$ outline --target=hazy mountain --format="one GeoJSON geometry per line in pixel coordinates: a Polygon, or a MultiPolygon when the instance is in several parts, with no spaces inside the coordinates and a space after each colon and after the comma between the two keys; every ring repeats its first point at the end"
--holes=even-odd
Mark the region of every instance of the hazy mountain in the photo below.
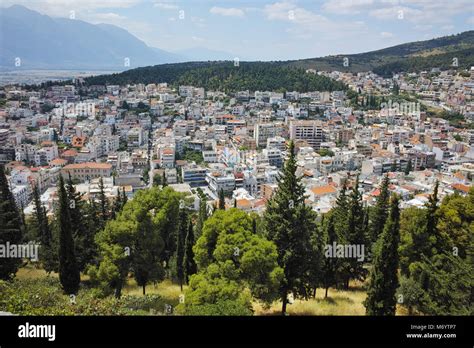
{"type": "MultiPolygon", "coordinates": [[[[176,54],[180,56],[185,60],[182,61],[211,61],[230,60],[234,60],[235,57],[237,57],[236,55],[228,52],[216,50],[209,49],[204,47],[194,47],[192,48],[175,51],[176,54]]],[[[240,57],[240,61],[245,59],[240,57]]]]}
{"type": "Polygon", "coordinates": [[[94,25],[83,21],[63,18],[53,18],[28,9],[19,5],[15,5],[8,8],[0,8],[0,68],[15,68],[34,69],[38,68],[51,69],[111,69],[122,70],[142,66],[179,61],[176,55],[162,50],[152,48],[122,28],[107,24],[94,25]],[[21,58],[21,67],[15,67],[15,58],[21,58]]]}

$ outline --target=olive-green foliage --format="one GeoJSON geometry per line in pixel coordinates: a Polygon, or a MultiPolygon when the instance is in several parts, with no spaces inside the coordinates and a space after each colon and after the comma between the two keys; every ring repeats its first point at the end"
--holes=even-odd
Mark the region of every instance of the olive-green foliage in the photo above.
{"type": "Polygon", "coordinates": [[[249,307],[251,296],[268,304],[278,297],[278,287],[283,275],[282,269],[277,265],[277,253],[275,245],[261,236],[252,233],[252,220],[249,215],[235,208],[226,211],[222,210],[216,211],[213,216],[207,219],[204,225],[202,234],[193,249],[199,272],[189,278],[189,288],[186,293],[185,312],[193,311],[192,307],[205,304],[215,305],[221,301],[236,301],[240,303],[245,303],[245,307],[249,307]]]}
{"type": "Polygon", "coordinates": [[[164,309],[165,301],[159,295],[133,296],[123,296],[120,300],[113,297],[103,297],[94,289],[82,288],[78,293],[73,304],[70,297],[66,295],[61,291],[58,279],[51,277],[46,278],[25,280],[15,280],[11,282],[0,281],[0,311],[4,311],[19,315],[145,315],[150,313],[150,310],[155,310],[157,314],[164,309]]]}
{"type": "Polygon", "coordinates": [[[168,265],[171,257],[176,250],[176,218],[178,214],[180,201],[184,196],[168,187],[162,190],[156,186],[148,190],[138,192],[133,200],[127,202],[123,209],[114,220],[110,220],[103,231],[98,234],[96,238],[100,251],[100,263],[98,267],[90,267],[88,272],[93,282],[99,283],[104,290],[109,292],[115,289],[116,296],[120,296],[120,292],[128,273],[132,272],[138,284],[143,287],[150,281],[157,281],[163,279],[165,272],[163,268],[163,261],[168,265]]]}

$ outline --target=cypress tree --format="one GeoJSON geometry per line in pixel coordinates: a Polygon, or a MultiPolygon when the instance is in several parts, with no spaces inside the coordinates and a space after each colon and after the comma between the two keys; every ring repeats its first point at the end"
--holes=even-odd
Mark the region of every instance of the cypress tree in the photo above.
{"type": "Polygon", "coordinates": [[[76,294],[79,288],[80,280],[80,274],[75,254],[72,226],[69,207],[70,205],[63,178],[60,174],[59,178],[58,189],[58,195],[59,205],[57,210],[57,214],[59,223],[59,278],[63,289],[66,294],[76,294]]]}
{"type": "Polygon", "coordinates": [[[219,203],[218,208],[222,210],[225,210],[225,197],[223,189],[222,188],[219,192],[219,203]]]}
{"type": "Polygon", "coordinates": [[[34,209],[33,220],[35,225],[36,235],[41,244],[41,249],[40,253],[43,265],[43,267],[47,273],[57,270],[57,264],[56,260],[57,256],[53,247],[53,240],[51,230],[49,225],[45,207],[42,204],[40,198],[40,193],[38,185],[33,185],[33,195],[34,209]]]}
{"type": "Polygon", "coordinates": [[[189,221],[188,230],[185,240],[185,246],[183,264],[184,272],[184,276],[186,284],[188,284],[190,275],[197,273],[197,266],[194,259],[194,255],[193,248],[195,241],[194,237],[193,224],[191,220],[189,221]]]}
{"type": "Polygon", "coordinates": [[[379,195],[376,200],[376,203],[372,212],[372,215],[370,223],[370,232],[371,242],[374,243],[382,232],[388,215],[389,203],[389,197],[390,199],[389,190],[389,179],[387,175],[385,175],[382,181],[381,185],[379,189],[380,191],[379,195]]]}
{"type": "Polygon", "coordinates": [[[128,200],[128,198],[125,192],[125,188],[123,186],[122,191],[122,198],[121,200],[122,204],[122,208],[124,207],[128,200]]]}
{"type": "Polygon", "coordinates": [[[78,267],[80,272],[84,271],[87,265],[92,262],[96,255],[96,245],[94,240],[97,229],[97,225],[94,218],[95,212],[89,207],[85,203],[82,199],[82,194],[76,192],[71,176],[69,176],[66,187],[69,204],[69,211],[72,229],[72,234],[74,242],[76,259],[78,267]]]}
{"type": "Polygon", "coordinates": [[[268,238],[276,244],[278,252],[278,264],[284,271],[284,277],[279,288],[282,304],[282,314],[285,315],[288,301],[287,297],[291,292],[295,298],[302,297],[307,298],[310,293],[312,280],[310,269],[312,265],[312,251],[311,238],[316,228],[316,215],[311,208],[305,205],[305,189],[300,179],[296,174],[297,167],[294,143],[290,141],[289,148],[289,157],[278,179],[278,187],[275,193],[268,203],[264,217],[265,231],[268,238]]]}
{"type": "Polygon", "coordinates": [[[183,287],[183,283],[185,279],[185,269],[184,265],[185,247],[185,239],[188,232],[188,217],[185,208],[181,208],[179,214],[179,225],[177,233],[176,264],[177,276],[180,286],[182,292],[183,287]]]}
{"type": "Polygon", "coordinates": [[[342,236],[346,235],[347,227],[347,220],[349,205],[348,207],[347,184],[346,180],[344,180],[340,191],[335,203],[334,214],[335,214],[334,218],[334,222],[337,233],[342,236]]]}
{"type": "MultiPolygon", "coordinates": [[[[357,175],[356,181],[352,188],[349,198],[348,205],[348,226],[346,239],[349,244],[354,245],[365,246],[364,216],[364,211],[362,203],[362,196],[359,190],[359,178],[357,175]]],[[[363,263],[356,258],[351,258],[348,260],[349,267],[347,276],[345,280],[346,282],[344,287],[349,288],[349,279],[354,279],[363,280],[366,275],[366,271],[363,266],[363,263]]]]}
{"type": "Polygon", "coordinates": [[[107,198],[105,194],[103,179],[104,178],[100,177],[99,182],[99,195],[100,213],[102,222],[101,226],[104,227],[109,217],[109,206],[107,198]]]}
{"type": "Polygon", "coordinates": [[[207,201],[206,196],[203,191],[202,191],[199,187],[197,191],[200,199],[199,207],[198,220],[197,218],[195,238],[196,240],[201,236],[203,225],[207,218],[207,201]]]}
{"type": "Polygon", "coordinates": [[[375,316],[386,315],[395,315],[396,307],[396,301],[395,294],[399,285],[398,274],[399,259],[398,250],[400,239],[400,220],[399,201],[397,196],[393,194],[390,204],[390,213],[382,233],[376,243],[374,250],[373,267],[370,274],[370,280],[367,293],[367,298],[364,303],[366,310],[366,314],[375,316]]]}
{"type": "MultiPolygon", "coordinates": [[[[325,299],[328,295],[328,291],[329,287],[336,285],[340,279],[341,274],[340,265],[340,260],[332,255],[325,255],[322,267],[322,284],[325,289],[325,299]]],[[[329,212],[329,216],[326,220],[325,232],[326,242],[326,246],[333,247],[334,243],[338,244],[340,241],[340,239],[336,232],[334,221],[334,216],[333,212],[329,212]]]]}
{"type": "Polygon", "coordinates": [[[409,173],[413,170],[412,165],[412,159],[409,159],[409,160],[405,169],[404,173],[405,175],[409,175],[409,173]]]}
{"type": "MultiPolygon", "coordinates": [[[[20,244],[22,241],[21,218],[15,203],[14,198],[11,192],[5,172],[4,166],[0,165],[0,244],[6,247],[6,243],[13,244],[20,244]]],[[[21,263],[21,258],[14,258],[0,257],[0,279],[8,280],[14,277],[21,263]]]]}

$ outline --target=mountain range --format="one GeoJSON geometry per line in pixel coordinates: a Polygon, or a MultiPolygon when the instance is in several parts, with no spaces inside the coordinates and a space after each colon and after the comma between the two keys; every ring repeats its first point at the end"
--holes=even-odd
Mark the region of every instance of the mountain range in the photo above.
{"type": "Polygon", "coordinates": [[[233,55],[227,52],[215,51],[199,47],[195,47],[176,52],[169,52],[159,48],[151,47],[124,29],[110,24],[92,24],[77,19],[59,18],[54,18],[44,15],[20,5],[14,5],[7,8],[0,8],[0,68],[7,69],[80,69],[103,70],[125,70],[142,66],[190,61],[233,59],[233,55]],[[19,62],[19,66],[14,63],[19,62]]]}
{"type": "MultiPolygon", "coordinates": [[[[210,61],[231,61],[235,57],[231,53],[199,47],[195,47],[173,52],[151,47],[131,34],[126,30],[110,24],[92,24],[76,19],[52,18],[19,5],[14,5],[7,8],[0,8],[0,69],[79,69],[120,71],[169,63],[186,64],[181,67],[167,67],[183,72],[196,66],[185,62],[207,62],[212,65],[210,61]],[[15,66],[18,57],[21,61],[20,66],[15,66]]],[[[372,71],[383,76],[390,76],[401,71],[413,71],[428,70],[434,67],[442,68],[468,68],[474,65],[474,31],[467,31],[456,35],[446,36],[429,40],[407,43],[374,51],[357,54],[337,55],[315,58],[276,62],[281,66],[295,67],[305,69],[349,71],[353,72],[372,71]]],[[[128,81],[130,76],[134,76],[134,72],[126,75],[128,81]]]]}

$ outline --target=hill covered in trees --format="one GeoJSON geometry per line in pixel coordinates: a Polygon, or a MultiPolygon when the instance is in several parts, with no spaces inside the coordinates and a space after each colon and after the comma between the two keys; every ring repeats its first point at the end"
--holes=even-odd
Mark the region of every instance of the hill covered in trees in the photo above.
{"type": "Polygon", "coordinates": [[[165,82],[174,85],[190,85],[228,92],[243,90],[262,90],[297,91],[304,92],[314,90],[340,90],[344,88],[343,84],[322,76],[306,73],[307,68],[326,71],[349,71],[353,72],[372,71],[383,76],[390,76],[394,73],[403,72],[417,72],[437,67],[441,69],[456,68],[466,69],[474,65],[474,31],[468,31],[459,34],[423,41],[407,43],[379,50],[359,54],[339,55],[291,61],[259,62],[239,62],[238,66],[228,61],[202,62],[194,62],[158,65],[138,68],[115,74],[90,77],[86,79],[87,85],[104,84],[159,83],[165,82]]]}
{"type": "Polygon", "coordinates": [[[237,67],[231,62],[198,62],[160,65],[133,69],[117,74],[96,76],[86,79],[88,84],[118,84],[122,85],[133,83],[161,83],[165,82],[174,85],[191,85],[211,90],[218,90],[229,92],[244,90],[257,91],[255,90],[291,91],[295,90],[302,92],[318,90],[325,91],[341,90],[345,88],[343,84],[326,77],[308,73],[304,69],[290,66],[282,62],[240,62],[237,67]]]}
{"type": "Polygon", "coordinates": [[[389,76],[393,73],[404,72],[415,72],[429,69],[436,67],[441,69],[456,68],[453,64],[453,59],[457,57],[457,64],[459,68],[468,68],[474,64],[474,56],[472,53],[474,49],[474,31],[467,31],[459,34],[447,36],[424,41],[411,42],[379,50],[357,54],[342,55],[338,55],[300,60],[289,62],[290,66],[301,67],[307,69],[350,71],[354,72],[367,71],[372,71],[380,75],[389,76]],[[348,67],[343,66],[344,58],[348,58],[348,67]]]}

